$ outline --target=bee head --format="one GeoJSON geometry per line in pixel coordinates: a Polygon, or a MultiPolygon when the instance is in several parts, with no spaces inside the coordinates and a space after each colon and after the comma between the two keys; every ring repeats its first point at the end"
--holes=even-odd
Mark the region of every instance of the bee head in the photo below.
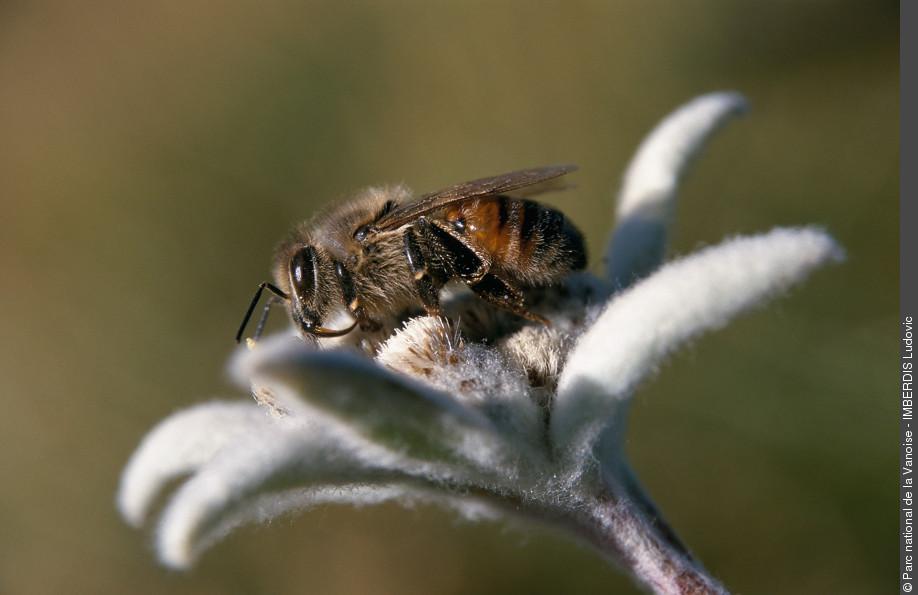
{"type": "Polygon", "coordinates": [[[320,337],[334,337],[346,334],[355,328],[356,322],[351,327],[340,330],[327,329],[321,326],[322,320],[329,311],[332,304],[340,294],[340,284],[333,262],[326,252],[306,244],[293,253],[288,266],[289,284],[291,292],[290,299],[290,313],[297,326],[304,334],[320,337]]]}

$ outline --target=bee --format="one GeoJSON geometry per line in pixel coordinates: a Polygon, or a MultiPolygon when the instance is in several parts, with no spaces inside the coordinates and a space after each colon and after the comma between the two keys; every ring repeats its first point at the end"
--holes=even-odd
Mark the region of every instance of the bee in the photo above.
{"type": "Polygon", "coordinates": [[[370,188],[354,199],[335,206],[298,227],[276,249],[273,271],[274,283],[264,282],[258,287],[235,338],[238,342],[265,288],[272,293],[254,335],[260,335],[272,303],[282,299],[295,326],[304,339],[340,337],[356,329],[375,331],[392,315],[420,305],[430,315],[440,314],[439,292],[450,281],[459,281],[486,302],[528,320],[548,324],[547,320],[527,309],[523,289],[554,284],[568,273],[585,267],[586,251],[582,234],[561,212],[527,198],[511,197],[507,193],[552,180],[576,170],[576,166],[548,166],[517,171],[458,184],[412,201],[409,191],[403,187],[370,188]],[[354,323],[337,330],[323,326],[329,316],[343,309],[349,313],[354,323]]]}

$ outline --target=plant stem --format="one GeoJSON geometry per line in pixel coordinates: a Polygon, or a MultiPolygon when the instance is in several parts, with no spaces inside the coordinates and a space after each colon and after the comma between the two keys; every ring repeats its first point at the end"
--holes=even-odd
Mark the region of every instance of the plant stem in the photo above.
{"type": "Polygon", "coordinates": [[[627,497],[617,497],[605,490],[585,506],[577,516],[576,520],[582,536],[605,557],[623,567],[643,586],[655,594],[664,595],[725,595],[729,592],[706,572],[677,541],[673,543],[669,536],[676,535],[660,517],[649,518],[637,504],[627,497]]]}

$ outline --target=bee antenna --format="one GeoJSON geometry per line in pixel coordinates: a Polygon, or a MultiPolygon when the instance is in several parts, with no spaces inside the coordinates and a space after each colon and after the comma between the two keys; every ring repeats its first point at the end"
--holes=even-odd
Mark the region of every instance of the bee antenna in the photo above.
{"type": "Polygon", "coordinates": [[[263,292],[266,288],[274,294],[268,302],[256,329],[256,338],[259,337],[266,321],[269,310],[274,300],[274,296],[287,300],[290,299],[288,295],[276,286],[268,282],[262,282],[258,287],[247,309],[241,324],[237,332],[235,339],[237,343],[239,343],[246,327],[263,292]]]}
{"type": "Polygon", "coordinates": [[[262,335],[268,316],[273,305],[281,299],[272,293],[266,300],[262,313],[256,326],[255,331],[252,337],[253,341],[258,341],[262,335]]]}

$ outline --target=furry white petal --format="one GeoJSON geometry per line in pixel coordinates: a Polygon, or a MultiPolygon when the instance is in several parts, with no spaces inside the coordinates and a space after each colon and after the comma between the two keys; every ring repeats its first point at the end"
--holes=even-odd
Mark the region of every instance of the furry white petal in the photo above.
{"type": "Polygon", "coordinates": [[[183,535],[178,532],[180,528],[176,527],[176,535],[167,542],[165,534],[160,534],[159,555],[164,562],[173,568],[188,568],[200,554],[241,525],[265,523],[286,514],[302,512],[317,506],[330,504],[349,505],[357,507],[377,505],[393,501],[407,508],[417,504],[434,504],[452,509],[469,521],[498,520],[504,513],[485,499],[469,495],[452,494],[425,481],[387,481],[381,476],[373,482],[345,483],[265,491],[253,494],[240,505],[224,509],[206,530],[202,529],[193,540],[188,534],[183,535]]]}
{"type": "MultiPolygon", "coordinates": [[[[252,352],[248,366],[257,384],[268,387],[280,394],[287,392],[305,400],[308,405],[346,424],[370,439],[393,449],[421,459],[441,461],[486,458],[486,465],[492,464],[490,457],[505,444],[503,438],[488,419],[478,411],[464,405],[449,395],[423,385],[407,376],[390,371],[363,356],[345,351],[317,351],[293,343],[280,345],[277,349],[265,350],[258,348],[252,352]],[[469,452],[468,447],[474,444],[474,452],[469,452]]],[[[294,403],[296,399],[287,399],[287,404],[294,403]]]]}
{"type": "Polygon", "coordinates": [[[698,97],[679,108],[662,120],[640,145],[625,173],[617,204],[617,224],[606,252],[607,278],[615,288],[623,288],[651,272],[662,262],[665,250],[667,227],[674,206],[679,182],[693,159],[701,150],[710,136],[729,118],[746,110],[746,101],[742,95],[732,92],[715,92],[698,97]]]}
{"type": "Polygon", "coordinates": [[[614,298],[589,331],[583,335],[575,347],[561,376],[551,421],[551,433],[554,447],[586,454],[602,427],[622,423],[617,411],[631,394],[635,386],[653,370],[667,354],[700,333],[722,327],[733,317],[801,280],[816,267],[842,258],[842,250],[828,234],[816,228],[779,228],[761,235],[731,239],[671,263],[614,298]]]}
{"type": "Polygon", "coordinates": [[[116,499],[119,511],[128,523],[137,527],[142,523],[152,503],[167,482],[197,469],[211,459],[222,448],[248,434],[270,429],[274,422],[264,411],[253,403],[216,401],[202,404],[173,414],[159,423],[148,433],[130,459],[122,475],[116,499]]]}
{"type": "Polygon", "coordinates": [[[296,424],[280,424],[271,431],[246,434],[242,439],[227,445],[178,490],[163,512],[157,536],[157,551],[164,564],[178,568],[189,566],[200,552],[243,522],[251,520],[267,520],[291,508],[275,496],[297,489],[326,485],[357,485],[410,480],[413,474],[423,478],[426,483],[446,476],[433,466],[417,462],[411,463],[394,453],[357,442],[347,445],[330,438],[328,430],[319,426],[308,431],[296,424]]]}

